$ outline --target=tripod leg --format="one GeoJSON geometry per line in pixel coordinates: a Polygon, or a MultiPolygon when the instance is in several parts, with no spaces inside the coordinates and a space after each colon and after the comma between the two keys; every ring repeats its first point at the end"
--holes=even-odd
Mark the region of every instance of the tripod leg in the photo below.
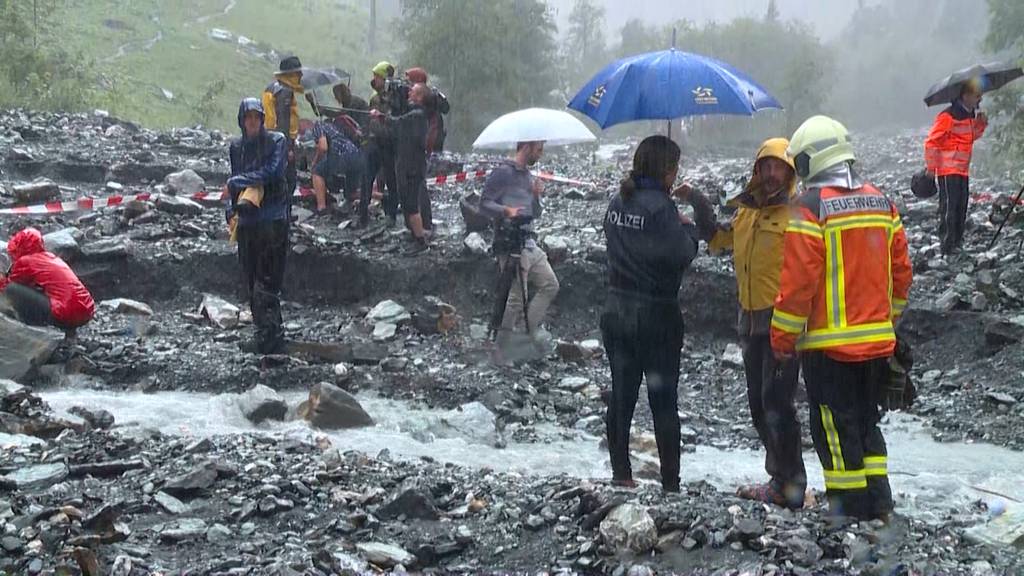
{"type": "Polygon", "coordinates": [[[532,332],[530,328],[528,314],[527,287],[527,280],[525,277],[525,273],[520,265],[518,273],[520,291],[522,302],[524,323],[526,332],[528,336],[532,336],[532,332]]]}
{"type": "Polygon", "coordinates": [[[1002,223],[1000,225],[986,250],[991,250],[1000,236],[1004,227],[1012,217],[1017,206],[1021,199],[1021,196],[1024,195],[1024,187],[1022,187],[1013,199],[1008,212],[1002,223]]]}

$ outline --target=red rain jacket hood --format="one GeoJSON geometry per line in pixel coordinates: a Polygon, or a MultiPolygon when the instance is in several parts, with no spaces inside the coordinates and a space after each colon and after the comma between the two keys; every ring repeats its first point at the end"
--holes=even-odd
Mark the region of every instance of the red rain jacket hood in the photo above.
{"type": "Polygon", "coordinates": [[[67,327],[79,327],[91,320],[95,312],[95,303],[89,292],[70,268],[62,259],[45,250],[42,234],[34,228],[27,228],[15,234],[8,243],[7,249],[13,263],[9,275],[5,277],[0,277],[0,291],[13,282],[33,287],[41,288],[50,300],[52,314],[56,322],[67,327]]]}

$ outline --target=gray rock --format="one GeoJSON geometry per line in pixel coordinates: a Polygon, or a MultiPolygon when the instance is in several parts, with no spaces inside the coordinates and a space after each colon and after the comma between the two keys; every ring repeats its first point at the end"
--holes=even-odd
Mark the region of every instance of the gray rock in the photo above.
{"type": "Polygon", "coordinates": [[[178,497],[189,497],[194,495],[211,487],[217,479],[218,473],[216,467],[210,463],[207,463],[202,466],[191,471],[171,479],[164,485],[163,490],[172,495],[178,497]]]}
{"type": "Polygon", "coordinates": [[[978,312],[984,311],[988,306],[988,300],[985,294],[981,292],[976,292],[972,295],[971,302],[971,310],[978,312]]]}
{"type": "Polygon", "coordinates": [[[153,316],[153,309],[147,304],[134,300],[123,298],[114,298],[116,299],[104,300],[99,303],[100,308],[114,313],[130,315],[145,316],[153,316]]]}
{"type": "Polygon", "coordinates": [[[722,357],[723,365],[734,368],[743,369],[744,366],[742,350],[740,346],[734,343],[728,343],[722,357]]]}
{"type": "Polygon", "coordinates": [[[157,210],[171,214],[187,216],[192,216],[201,214],[203,210],[202,206],[194,201],[185,197],[160,195],[156,199],[155,204],[157,210]]]}
{"type": "Polygon", "coordinates": [[[109,411],[102,409],[89,409],[79,406],[75,406],[68,411],[72,414],[81,417],[88,423],[91,428],[96,429],[105,430],[113,427],[115,421],[114,417],[109,411]]]}
{"type": "Polygon", "coordinates": [[[236,306],[219,297],[209,294],[204,294],[203,300],[199,309],[199,313],[207,317],[214,324],[222,329],[232,329],[238,326],[240,321],[240,309],[236,306]]]}
{"type": "Polygon", "coordinates": [[[23,548],[24,544],[20,539],[14,536],[8,535],[0,539],[0,547],[8,553],[11,554],[18,552],[23,548]]]}
{"type": "Polygon", "coordinates": [[[823,549],[816,543],[812,541],[794,536],[785,542],[785,545],[789,550],[794,562],[799,565],[811,567],[816,566],[824,555],[823,549]]]}
{"type": "Polygon", "coordinates": [[[485,239],[478,232],[471,232],[463,241],[463,245],[467,253],[478,255],[486,255],[489,251],[489,247],[485,239]]]}
{"type": "Polygon", "coordinates": [[[987,346],[999,348],[1007,345],[1019,343],[1024,338],[1024,326],[1008,321],[997,321],[989,323],[985,327],[985,339],[987,346]]]}
{"type": "Polygon", "coordinates": [[[407,566],[413,565],[417,557],[397,546],[376,542],[356,543],[356,547],[360,554],[369,562],[383,568],[392,568],[398,565],[407,566]]]}
{"type": "Polygon", "coordinates": [[[63,339],[63,334],[53,329],[28,326],[0,314],[0,378],[19,381],[26,377],[32,370],[48,361],[63,339]]]}
{"type": "Polygon", "coordinates": [[[1010,406],[1017,404],[1017,399],[1010,395],[1005,393],[999,392],[988,392],[985,397],[999,404],[1002,404],[1010,406]]]}
{"type": "Polygon", "coordinates": [[[42,178],[29,183],[12,187],[12,191],[17,202],[28,204],[34,204],[43,203],[59,199],[60,195],[60,189],[58,185],[49,179],[42,178]]]}
{"type": "Polygon", "coordinates": [[[764,534],[765,531],[762,523],[750,518],[736,518],[733,527],[727,534],[727,540],[733,542],[746,542],[759,537],[764,534]]]}
{"type": "Polygon", "coordinates": [[[538,531],[545,527],[547,523],[544,518],[538,515],[531,514],[525,519],[523,523],[526,528],[532,531],[538,531]]]}
{"type": "Polygon", "coordinates": [[[161,540],[172,542],[178,542],[206,537],[207,526],[204,520],[198,519],[183,519],[166,526],[161,530],[159,535],[161,540]]]}
{"type": "Polygon", "coordinates": [[[380,366],[383,371],[387,373],[398,373],[404,371],[408,365],[408,359],[403,357],[390,357],[381,362],[380,366]]]}
{"type": "Polygon", "coordinates": [[[231,539],[234,535],[230,528],[218,523],[209,528],[206,533],[206,538],[208,542],[215,543],[222,543],[231,539]]]}
{"type": "Polygon", "coordinates": [[[317,427],[325,429],[339,429],[363,427],[374,425],[374,421],[362,407],[356,398],[347,392],[329,383],[321,382],[312,387],[308,400],[299,407],[299,413],[301,417],[317,427]]]}
{"type": "Polygon", "coordinates": [[[642,554],[652,550],[657,543],[658,537],[657,529],[653,519],[644,507],[633,504],[624,504],[611,511],[605,519],[601,522],[599,531],[606,544],[620,551],[630,550],[637,554],[642,554]]]}
{"type": "Polygon", "coordinates": [[[556,263],[565,261],[569,255],[569,242],[567,238],[561,236],[549,235],[544,238],[543,243],[543,247],[547,255],[551,262],[556,263]]]}
{"type": "Polygon", "coordinates": [[[287,412],[287,405],[283,398],[274,390],[263,384],[258,384],[238,397],[239,408],[246,418],[256,425],[266,420],[283,420],[287,412]]]}
{"type": "Polygon", "coordinates": [[[950,312],[961,305],[962,301],[960,296],[954,288],[950,288],[943,293],[934,303],[934,308],[940,311],[950,312]]]}
{"type": "Polygon", "coordinates": [[[387,323],[400,324],[411,320],[411,314],[403,307],[397,303],[391,300],[386,300],[377,304],[367,315],[366,320],[371,323],[387,323]]]}
{"type": "Polygon", "coordinates": [[[82,238],[82,233],[76,228],[72,227],[49,233],[43,237],[46,250],[50,251],[68,262],[72,262],[82,253],[77,239],[82,238]]]}
{"type": "Polygon", "coordinates": [[[372,337],[376,342],[385,341],[393,339],[396,336],[398,325],[388,322],[377,322],[374,327],[372,337]]]}
{"type": "Polygon", "coordinates": [[[169,174],[164,178],[164,182],[168,190],[173,194],[181,196],[190,196],[196,194],[205,190],[205,180],[194,171],[190,169],[187,169],[169,174]]]}
{"type": "Polygon", "coordinates": [[[590,384],[589,378],[573,376],[562,378],[559,382],[558,387],[561,389],[573,392],[578,392],[584,389],[590,384]]]}
{"type": "Polygon", "coordinates": [[[0,399],[16,394],[20,393],[25,390],[26,387],[12,380],[6,379],[0,379],[0,399]]]}
{"type": "Polygon", "coordinates": [[[64,480],[69,475],[69,468],[63,463],[52,463],[50,464],[39,464],[20,468],[10,473],[0,477],[0,484],[6,484],[18,490],[42,490],[64,480]]]}
{"type": "Polygon", "coordinates": [[[121,236],[86,244],[82,248],[82,257],[94,261],[106,261],[127,258],[131,252],[131,244],[128,238],[121,236]]]}
{"type": "Polygon", "coordinates": [[[360,365],[377,365],[388,356],[388,351],[386,347],[379,344],[363,343],[359,343],[352,346],[351,353],[351,360],[353,364],[360,365]]]}
{"type": "Polygon", "coordinates": [[[382,519],[389,520],[403,516],[408,519],[416,519],[434,521],[439,519],[440,515],[429,496],[420,491],[413,489],[404,491],[390,502],[378,509],[375,515],[382,519]]]}
{"type": "Polygon", "coordinates": [[[163,509],[172,514],[177,515],[188,513],[190,509],[188,505],[167,493],[161,490],[154,495],[154,499],[163,509]]]}

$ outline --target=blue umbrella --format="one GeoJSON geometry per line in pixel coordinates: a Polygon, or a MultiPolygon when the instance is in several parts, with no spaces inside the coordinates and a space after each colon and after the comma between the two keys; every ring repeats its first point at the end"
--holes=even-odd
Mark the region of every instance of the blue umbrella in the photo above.
{"type": "Polygon", "coordinates": [[[687,116],[728,114],[749,116],[762,109],[782,109],[782,105],[761,86],[734,67],[715,59],[674,49],[637,55],[619,60],[606,67],[596,75],[577,93],[567,106],[590,117],[602,128],[621,123],[640,120],[670,120],[687,116]]]}

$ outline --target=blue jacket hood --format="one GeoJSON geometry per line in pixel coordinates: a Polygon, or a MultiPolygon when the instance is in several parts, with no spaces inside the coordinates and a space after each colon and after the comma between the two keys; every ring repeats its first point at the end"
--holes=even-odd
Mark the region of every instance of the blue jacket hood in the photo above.
{"type": "Polygon", "coordinates": [[[265,112],[262,103],[259,99],[252,97],[246,97],[240,103],[237,118],[237,123],[244,139],[246,137],[244,123],[244,118],[247,113],[253,111],[258,112],[261,118],[265,118],[265,112]]]}

